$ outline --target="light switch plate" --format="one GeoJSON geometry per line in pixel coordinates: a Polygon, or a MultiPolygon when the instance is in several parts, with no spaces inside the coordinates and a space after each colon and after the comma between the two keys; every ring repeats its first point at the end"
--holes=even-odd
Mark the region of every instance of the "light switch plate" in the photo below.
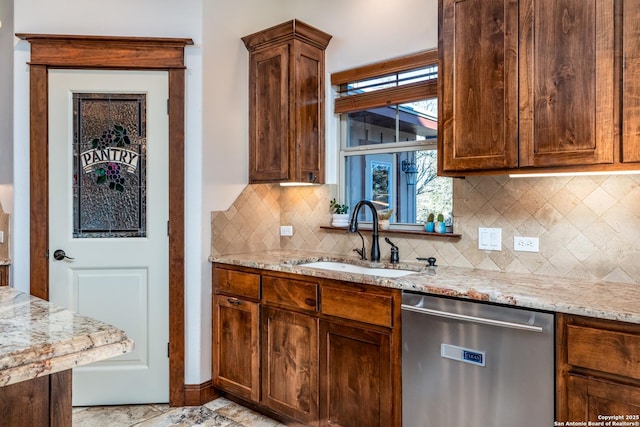
{"type": "Polygon", "coordinates": [[[1,231],[0,229],[0,244],[4,244],[4,231],[1,231]]]}
{"type": "Polygon", "coordinates": [[[280,236],[292,236],[293,234],[293,227],[291,226],[280,226],[280,236]]]}
{"type": "Polygon", "coordinates": [[[478,247],[480,250],[484,250],[501,251],[501,228],[487,228],[479,227],[478,230],[478,247]]]}

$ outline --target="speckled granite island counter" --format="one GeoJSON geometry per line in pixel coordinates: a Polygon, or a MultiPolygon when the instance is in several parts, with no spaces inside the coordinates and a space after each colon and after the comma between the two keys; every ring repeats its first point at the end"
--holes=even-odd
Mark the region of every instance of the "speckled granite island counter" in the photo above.
{"type": "Polygon", "coordinates": [[[0,411],[3,421],[11,425],[71,425],[71,368],[130,352],[133,348],[133,343],[123,331],[99,321],[79,315],[48,302],[7,287],[0,287],[0,411]]]}
{"type": "Polygon", "coordinates": [[[342,280],[427,293],[550,311],[640,324],[640,305],[638,301],[638,287],[630,284],[572,279],[527,274],[507,273],[478,269],[454,267],[437,267],[433,270],[427,269],[424,263],[402,262],[396,265],[365,263],[356,258],[312,252],[279,250],[227,255],[209,258],[212,262],[342,280]],[[413,270],[417,273],[395,278],[388,278],[347,273],[303,267],[298,264],[315,261],[345,261],[358,264],[413,270]]]}

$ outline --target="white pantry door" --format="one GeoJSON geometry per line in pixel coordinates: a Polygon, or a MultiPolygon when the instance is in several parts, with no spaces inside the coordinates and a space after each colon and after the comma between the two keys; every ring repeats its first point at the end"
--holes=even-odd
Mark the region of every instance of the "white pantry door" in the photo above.
{"type": "Polygon", "coordinates": [[[49,70],[49,259],[50,301],[123,329],[135,343],[135,350],[127,354],[73,369],[73,406],[169,402],[168,310],[168,73],[163,71],[49,70]],[[61,249],[68,258],[60,259],[60,254],[61,249]]]}

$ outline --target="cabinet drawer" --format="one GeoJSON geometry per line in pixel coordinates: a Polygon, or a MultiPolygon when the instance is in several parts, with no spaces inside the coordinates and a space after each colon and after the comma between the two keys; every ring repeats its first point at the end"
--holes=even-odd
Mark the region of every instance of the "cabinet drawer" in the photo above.
{"type": "Polygon", "coordinates": [[[567,326],[568,363],[572,365],[633,378],[640,379],[640,335],[572,325],[567,326]]]}
{"type": "Polygon", "coordinates": [[[267,303],[277,304],[293,308],[297,308],[317,311],[317,291],[318,287],[317,283],[303,281],[299,280],[267,276],[263,276],[263,302],[267,303]]]}
{"type": "Polygon", "coordinates": [[[321,312],[325,314],[386,327],[392,327],[393,323],[392,319],[393,297],[391,294],[377,293],[372,292],[364,288],[348,286],[323,286],[321,292],[321,312]]]}
{"type": "Polygon", "coordinates": [[[232,270],[215,267],[213,273],[213,278],[214,290],[217,292],[223,292],[254,299],[260,299],[260,275],[256,274],[232,270]]]}

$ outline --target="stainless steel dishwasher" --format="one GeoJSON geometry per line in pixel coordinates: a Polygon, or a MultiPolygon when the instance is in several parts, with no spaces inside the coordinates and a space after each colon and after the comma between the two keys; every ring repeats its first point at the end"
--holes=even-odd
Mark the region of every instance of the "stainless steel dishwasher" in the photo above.
{"type": "Polygon", "coordinates": [[[404,291],[402,307],[402,325],[403,347],[402,359],[403,427],[473,427],[477,426],[496,427],[537,427],[554,425],[554,315],[550,313],[430,296],[404,291]]]}

